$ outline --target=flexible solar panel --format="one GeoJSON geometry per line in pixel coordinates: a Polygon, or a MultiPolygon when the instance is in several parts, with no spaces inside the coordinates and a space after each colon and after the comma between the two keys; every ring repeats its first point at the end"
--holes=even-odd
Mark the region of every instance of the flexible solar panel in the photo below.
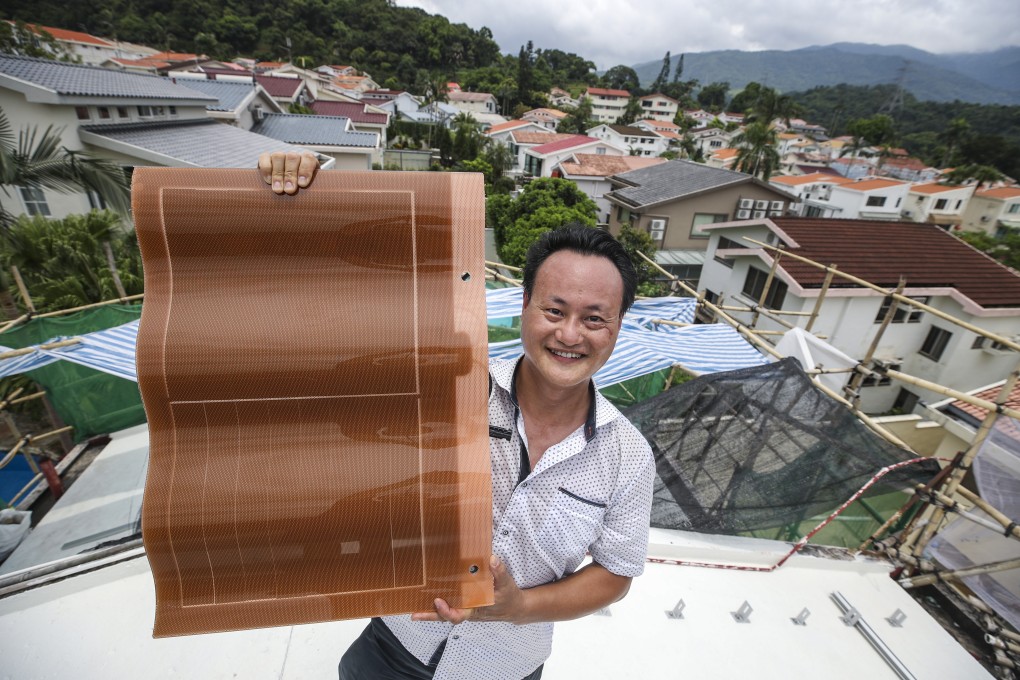
{"type": "Polygon", "coordinates": [[[154,635],[159,637],[431,610],[437,596],[460,608],[491,604],[491,491],[486,412],[487,366],[483,255],[484,198],[480,176],[458,173],[320,172],[312,187],[293,197],[274,195],[253,170],[139,168],[134,172],[133,207],[145,273],[146,298],[138,332],[136,370],[150,429],[150,459],[143,506],[143,538],[157,590],[154,635]]]}

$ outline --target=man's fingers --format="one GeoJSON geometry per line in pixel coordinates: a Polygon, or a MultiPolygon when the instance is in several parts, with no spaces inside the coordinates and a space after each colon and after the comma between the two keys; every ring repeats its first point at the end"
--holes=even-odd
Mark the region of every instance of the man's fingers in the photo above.
{"type": "Polygon", "coordinates": [[[298,183],[299,187],[304,188],[308,186],[315,175],[319,167],[318,160],[314,155],[308,152],[305,152],[301,154],[298,170],[298,183]]]}
{"type": "Polygon", "coordinates": [[[440,619],[451,623],[458,624],[470,618],[473,611],[472,609],[459,609],[450,607],[446,601],[438,598],[435,601],[436,611],[440,619]]]}
{"type": "Polygon", "coordinates": [[[272,180],[273,161],[269,152],[264,152],[259,156],[258,163],[258,169],[263,181],[267,184],[271,184],[272,180]]]}
{"type": "Polygon", "coordinates": [[[283,188],[285,194],[292,195],[298,191],[297,178],[297,174],[301,159],[299,153],[286,153],[283,174],[283,188]]]}
{"type": "Polygon", "coordinates": [[[411,621],[442,621],[437,613],[433,612],[420,612],[418,613],[411,613],[411,621]]]}
{"type": "Polygon", "coordinates": [[[293,195],[301,188],[305,188],[309,186],[318,169],[319,165],[317,157],[310,152],[285,152],[277,151],[271,153],[267,152],[260,154],[258,162],[258,169],[263,181],[270,185],[275,193],[293,195]]]}

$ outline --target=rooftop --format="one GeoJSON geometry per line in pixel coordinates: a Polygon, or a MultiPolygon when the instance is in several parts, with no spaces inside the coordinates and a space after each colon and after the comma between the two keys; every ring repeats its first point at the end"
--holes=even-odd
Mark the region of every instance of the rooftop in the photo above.
{"type": "Polygon", "coordinates": [[[630,98],[630,93],[626,90],[610,89],[589,87],[586,91],[587,95],[610,96],[623,97],[630,98]]]}
{"type": "Polygon", "coordinates": [[[976,195],[980,197],[1002,199],[1006,200],[1014,198],[1020,197],[1020,187],[1016,186],[1010,187],[1000,187],[976,192],[976,195]]]}
{"type": "Polygon", "coordinates": [[[175,82],[188,88],[216,98],[218,103],[209,104],[206,108],[211,111],[236,111],[255,91],[255,82],[244,82],[190,78],[178,78],[175,82]]]}
{"type": "Polygon", "coordinates": [[[304,81],[299,78],[282,77],[257,74],[255,79],[267,92],[271,97],[292,98],[303,87],[304,81]]]}
{"type": "Polygon", "coordinates": [[[606,126],[622,135],[628,136],[653,137],[658,136],[655,132],[642,128],[626,125],[611,124],[606,126]]]}
{"type": "Polygon", "coordinates": [[[251,129],[254,133],[292,144],[303,144],[321,146],[375,148],[379,143],[379,135],[374,133],[347,131],[349,119],[323,115],[303,115],[279,113],[269,113],[251,129]]]}
{"type": "Polygon", "coordinates": [[[388,115],[384,113],[377,113],[366,111],[366,104],[349,102],[337,102],[325,100],[311,102],[310,108],[317,114],[325,116],[339,116],[348,118],[355,123],[377,124],[386,125],[388,120],[388,115]]]}
{"type": "Polygon", "coordinates": [[[542,145],[570,138],[577,136],[571,134],[547,132],[541,132],[533,130],[513,130],[511,135],[515,143],[520,144],[529,144],[542,145]]]}
{"type": "Polygon", "coordinates": [[[530,121],[518,120],[511,120],[504,123],[497,124],[490,127],[487,134],[509,130],[524,126],[531,126],[534,124],[530,121]]]}
{"type": "Polygon", "coordinates": [[[846,184],[854,181],[841,176],[823,172],[814,172],[814,173],[796,176],[774,176],[770,178],[770,182],[785,185],[794,186],[822,182],[833,184],[846,184]]]}
{"type": "Polygon", "coordinates": [[[632,156],[613,156],[597,154],[574,154],[574,161],[564,161],[559,164],[564,173],[572,176],[605,177],[667,162],[666,159],[650,157],[632,156]]]}
{"type": "Polygon", "coordinates": [[[842,188],[850,190],[863,192],[905,186],[905,182],[896,180],[875,178],[870,178],[857,181],[845,183],[841,185],[842,188]]]}
{"type": "Polygon", "coordinates": [[[25,24],[26,28],[36,33],[43,31],[47,32],[54,38],[59,41],[76,42],[103,47],[115,48],[115,43],[93,35],[86,33],[51,27],[31,24],[25,24]]]}
{"type": "Polygon", "coordinates": [[[489,93],[465,92],[458,90],[447,92],[447,99],[451,102],[482,102],[490,100],[495,100],[495,96],[489,93]]]}
{"type": "MultiPolygon", "coordinates": [[[[782,232],[781,237],[795,242],[787,244],[789,252],[820,262],[836,264],[841,271],[882,286],[895,287],[902,275],[910,287],[952,287],[982,307],[1020,307],[1020,274],[997,262],[941,228],[932,224],[879,221],[782,217],[769,220],[782,232]]],[[[824,283],[825,271],[787,257],[781,261],[783,268],[803,287],[819,287],[824,283]]]]}
{"type": "Polygon", "coordinates": [[[951,185],[935,183],[930,183],[926,184],[918,184],[911,187],[911,193],[926,194],[934,194],[963,189],[967,189],[970,187],[963,185],[951,185]]]}
{"type": "Polygon", "coordinates": [[[554,153],[575,147],[593,144],[602,141],[595,138],[582,135],[566,135],[566,138],[553,141],[533,147],[529,151],[534,154],[544,155],[554,153]]]}
{"type": "Polygon", "coordinates": [[[685,160],[674,160],[663,164],[615,175],[613,179],[628,185],[611,192],[607,195],[631,206],[640,207],[691,196],[704,192],[734,185],[756,181],[749,175],[735,171],[717,168],[685,160]]]}

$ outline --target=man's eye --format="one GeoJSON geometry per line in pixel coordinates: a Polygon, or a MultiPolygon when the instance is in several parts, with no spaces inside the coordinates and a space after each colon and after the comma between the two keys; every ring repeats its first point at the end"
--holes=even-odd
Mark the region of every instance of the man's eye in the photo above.
{"type": "Polygon", "coordinates": [[[553,308],[547,308],[543,311],[548,314],[554,316],[562,316],[562,314],[559,309],[553,308]]]}
{"type": "Polygon", "coordinates": [[[585,318],[584,322],[587,327],[594,329],[602,328],[606,325],[606,321],[602,317],[596,316],[590,316],[585,318]]]}

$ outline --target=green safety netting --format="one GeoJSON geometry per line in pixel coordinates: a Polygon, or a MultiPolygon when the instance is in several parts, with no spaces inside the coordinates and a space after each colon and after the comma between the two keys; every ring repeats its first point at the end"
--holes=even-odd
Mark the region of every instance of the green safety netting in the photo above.
{"type": "MultiPolygon", "coordinates": [[[[143,423],[146,419],[137,383],[65,361],[58,361],[25,374],[44,388],[52,405],[66,424],[74,427],[72,435],[76,442],[98,434],[105,434],[143,423]]],[[[58,336],[72,337],[121,325],[140,318],[141,305],[110,305],[55,318],[35,318],[26,323],[0,335],[0,345],[15,349],[39,344],[58,336]]]]}

